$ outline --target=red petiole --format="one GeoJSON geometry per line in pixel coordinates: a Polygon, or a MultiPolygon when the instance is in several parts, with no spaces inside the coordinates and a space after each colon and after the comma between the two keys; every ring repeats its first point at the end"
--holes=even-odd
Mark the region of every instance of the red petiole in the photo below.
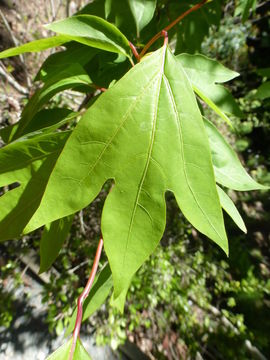
{"type": "Polygon", "coordinates": [[[93,265],[90,276],[86,285],[83,291],[79,297],[77,301],[77,315],[74,329],[73,334],[73,338],[71,348],[69,354],[69,360],[73,360],[73,358],[75,350],[78,337],[79,337],[82,320],[83,312],[83,303],[89,294],[90,291],[93,284],[98,267],[99,262],[103,246],[103,239],[101,238],[98,245],[93,265]]]}

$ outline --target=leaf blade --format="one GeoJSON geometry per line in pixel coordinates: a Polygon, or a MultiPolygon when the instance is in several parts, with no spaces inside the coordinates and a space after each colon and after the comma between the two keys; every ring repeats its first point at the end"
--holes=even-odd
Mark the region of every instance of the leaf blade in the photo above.
{"type": "MultiPolygon", "coordinates": [[[[67,342],[65,343],[54,352],[48,357],[47,356],[46,360],[67,360],[69,357],[70,350],[72,345],[72,338],[67,342]]],[[[75,350],[73,356],[73,360],[91,360],[90,356],[87,352],[82,344],[80,339],[77,339],[75,350]]]]}
{"type": "Polygon", "coordinates": [[[211,59],[199,54],[195,55],[185,54],[179,54],[177,58],[185,70],[185,71],[193,86],[194,90],[203,101],[211,108],[224,120],[231,125],[230,121],[226,114],[227,113],[232,114],[242,118],[243,114],[230,92],[225,87],[220,84],[231,80],[240,75],[238,73],[227,68],[217,61],[211,59]]]}
{"type": "Polygon", "coordinates": [[[73,220],[74,216],[73,215],[60,219],[46,225],[45,225],[42,236],[40,242],[40,268],[39,272],[40,274],[48,270],[51,266],[57,257],[61,248],[69,233],[73,220]]]}
{"type": "Polygon", "coordinates": [[[24,228],[30,220],[33,214],[38,207],[47,183],[49,176],[64,145],[70,133],[69,132],[45,135],[28,140],[13,143],[4,147],[0,151],[0,186],[4,186],[14,184],[21,185],[3,194],[0,198],[1,213],[0,214],[0,241],[7,240],[20,236],[24,228]]]}
{"type": "Polygon", "coordinates": [[[217,187],[219,196],[221,204],[223,208],[232,219],[239,228],[245,233],[247,233],[247,230],[243,220],[238,210],[233,202],[227,194],[218,186],[217,187]]]}
{"type": "Polygon", "coordinates": [[[136,25],[137,33],[137,37],[140,37],[140,31],[150,22],[153,17],[156,6],[156,0],[128,0],[129,5],[136,25]]]}
{"type": "Polygon", "coordinates": [[[24,53],[31,52],[37,52],[62,45],[63,44],[68,41],[69,41],[69,39],[63,36],[55,36],[53,37],[47,38],[33,41],[22,45],[20,46],[11,48],[0,52],[0,59],[10,57],[16,56],[24,53]]]}
{"type": "Polygon", "coordinates": [[[130,70],[118,83],[104,93],[86,113],[73,132],[60,157],[49,182],[42,204],[26,228],[25,233],[40,226],[44,220],[48,223],[48,217],[52,220],[72,213],[89,204],[96,196],[107,179],[114,179],[116,184],[106,199],[102,216],[102,230],[105,249],[111,266],[115,288],[115,298],[126,290],[134,273],[156,248],[165,228],[165,191],[174,191],[180,209],[191,223],[200,231],[212,239],[227,252],[227,239],[224,227],[222,213],[215,182],[210,150],[203,122],[190,84],[179,64],[167,47],[163,47],[130,70]],[[58,201],[62,203],[62,209],[57,209],[50,205],[58,201]],[[65,201],[65,193],[70,194],[69,201],[65,201]],[[171,161],[167,162],[169,153],[171,161]]]}
{"type": "Polygon", "coordinates": [[[124,54],[125,56],[130,57],[130,49],[128,40],[126,38],[116,27],[105,20],[96,16],[90,15],[78,15],[46,25],[46,28],[66,36],[72,40],[80,42],[86,45],[95,47],[100,49],[124,54]]]}
{"type": "Polygon", "coordinates": [[[224,186],[235,190],[242,191],[262,189],[266,190],[268,187],[261,185],[251,178],[242,165],[236,154],[229,144],[226,141],[213,124],[204,117],[204,121],[209,140],[212,153],[212,159],[214,167],[215,174],[217,182],[224,186]]]}

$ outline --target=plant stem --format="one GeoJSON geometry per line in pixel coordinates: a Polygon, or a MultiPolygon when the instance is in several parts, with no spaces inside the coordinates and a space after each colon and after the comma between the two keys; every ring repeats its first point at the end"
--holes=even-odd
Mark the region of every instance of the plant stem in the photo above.
{"type": "Polygon", "coordinates": [[[69,360],[72,360],[75,350],[78,337],[79,337],[82,320],[83,312],[83,303],[89,294],[90,291],[94,281],[95,276],[97,271],[100,258],[103,246],[103,239],[101,238],[98,245],[93,265],[90,276],[86,285],[83,291],[79,297],[77,301],[77,315],[74,329],[73,334],[73,339],[69,355],[69,360]]]}
{"type": "Polygon", "coordinates": [[[162,30],[161,34],[164,38],[164,45],[167,45],[168,43],[168,32],[164,30],[162,30]]]}
{"type": "Polygon", "coordinates": [[[140,57],[138,53],[136,48],[133,43],[129,41],[129,45],[131,49],[133,54],[139,63],[140,60],[140,57]]]}
{"type": "Polygon", "coordinates": [[[162,33],[164,31],[168,32],[169,30],[181,21],[181,20],[192,12],[197,10],[205,4],[208,0],[202,0],[201,2],[195,5],[182,14],[167,26],[153,37],[144,47],[140,54],[139,53],[139,58],[142,58],[147,51],[153,43],[157,41],[159,38],[163,36],[162,33]]]}

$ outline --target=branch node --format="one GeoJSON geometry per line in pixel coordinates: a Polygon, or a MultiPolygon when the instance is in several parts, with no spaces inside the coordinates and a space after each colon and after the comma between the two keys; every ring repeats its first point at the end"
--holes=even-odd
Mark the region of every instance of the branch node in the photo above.
{"type": "Polygon", "coordinates": [[[164,45],[167,45],[168,43],[168,32],[166,30],[162,30],[161,33],[161,34],[164,38],[164,45]]]}

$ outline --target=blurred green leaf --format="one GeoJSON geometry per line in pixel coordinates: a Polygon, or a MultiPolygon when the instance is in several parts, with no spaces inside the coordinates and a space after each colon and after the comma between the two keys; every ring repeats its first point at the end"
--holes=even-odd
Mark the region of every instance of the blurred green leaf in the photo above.
{"type": "MultiPolygon", "coordinates": [[[[67,360],[69,359],[69,355],[72,344],[72,339],[74,338],[71,338],[68,342],[64,344],[48,357],[47,358],[46,360],[67,360]]],[[[91,360],[91,358],[83,346],[80,339],[77,339],[75,350],[73,356],[72,360],[91,360]]]]}
{"type": "Polygon", "coordinates": [[[137,30],[137,37],[140,37],[140,31],[150,22],[153,17],[156,6],[156,0],[128,0],[129,5],[134,18],[137,30]]]}
{"type": "Polygon", "coordinates": [[[270,81],[269,81],[262,83],[257,90],[256,97],[262,100],[266,99],[270,97],[270,81]]]}
{"type": "Polygon", "coordinates": [[[50,268],[53,263],[58,255],[61,248],[68,235],[73,221],[74,215],[72,215],[67,217],[59,219],[49,224],[45,225],[40,243],[40,268],[39,273],[46,271],[50,268]]]}

